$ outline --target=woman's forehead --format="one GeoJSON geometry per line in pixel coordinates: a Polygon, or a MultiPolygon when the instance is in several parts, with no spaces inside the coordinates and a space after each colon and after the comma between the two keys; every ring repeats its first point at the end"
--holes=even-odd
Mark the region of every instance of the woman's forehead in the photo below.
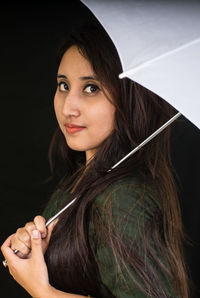
{"type": "Polygon", "coordinates": [[[65,74],[67,77],[67,74],[73,73],[80,77],[93,77],[94,80],[95,76],[97,78],[96,74],[94,72],[91,64],[88,59],[87,59],[81,54],[79,50],[76,46],[72,46],[65,52],[61,60],[58,71],[59,74],[65,74]]]}

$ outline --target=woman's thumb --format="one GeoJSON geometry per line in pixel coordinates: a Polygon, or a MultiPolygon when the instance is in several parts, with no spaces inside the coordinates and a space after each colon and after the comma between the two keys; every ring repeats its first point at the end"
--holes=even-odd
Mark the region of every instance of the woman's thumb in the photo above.
{"type": "Polygon", "coordinates": [[[41,256],[43,257],[42,247],[42,243],[41,234],[38,230],[33,230],[31,233],[31,246],[32,250],[31,254],[33,258],[36,257],[41,257],[41,256]]]}

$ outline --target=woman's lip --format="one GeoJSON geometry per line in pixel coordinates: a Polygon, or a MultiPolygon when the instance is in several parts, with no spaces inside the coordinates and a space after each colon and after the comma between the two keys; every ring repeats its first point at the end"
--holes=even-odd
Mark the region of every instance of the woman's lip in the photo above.
{"type": "Polygon", "coordinates": [[[76,133],[84,129],[86,127],[82,126],[81,126],[73,124],[68,124],[68,122],[65,126],[67,133],[72,134],[76,133]]]}
{"type": "Polygon", "coordinates": [[[70,123],[66,123],[65,126],[69,128],[84,128],[86,127],[82,126],[70,123]]]}

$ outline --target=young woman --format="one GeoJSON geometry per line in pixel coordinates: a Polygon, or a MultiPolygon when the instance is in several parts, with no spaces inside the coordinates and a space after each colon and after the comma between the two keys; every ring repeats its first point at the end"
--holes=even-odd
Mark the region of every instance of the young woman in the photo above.
{"type": "Polygon", "coordinates": [[[169,146],[169,129],[167,129],[145,146],[117,167],[111,170],[112,166],[169,119],[174,111],[165,101],[139,85],[127,79],[119,80],[118,75],[122,70],[117,52],[112,42],[100,25],[90,24],[81,27],[71,35],[61,48],[59,58],[59,64],[57,77],[58,83],[54,101],[55,111],[59,126],[53,139],[50,150],[50,159],[52,170],[59,179],[58,188],[45,209],[43,216],[39,216],[9,237],[2,246],[2,251],[7,261],[10,272],[17,282],[34,297],[78,297],[82,296],[103,297],[188,297],[187,278],[182,250],[183,233],[179,208],[174,183],[170,169],[169,146]],[[47,229],[44,222],[74,198],[75,202],[67,209],[47,229]],[[17,249],[19,251],[17,255],[12,252],[17,249]]]}

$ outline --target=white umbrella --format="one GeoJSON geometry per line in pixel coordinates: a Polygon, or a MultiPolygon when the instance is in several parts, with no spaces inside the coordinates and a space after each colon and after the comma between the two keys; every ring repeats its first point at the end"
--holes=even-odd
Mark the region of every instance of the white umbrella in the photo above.
{"type": "MultiPolygon", "coordinates": [[[[170,1],[142,0],[82,0],[98,19],[112,39],[118,51],[121,61],[123,69],[123,73],[119,74],[120,78],[127,77],[137,82],[155,93],[167,101],[179,111],[178,113],[112,167],[109,171],[117,166],[147,143],[182,114],[191,120],[194,124],[200,128],[200,119],[199,115],[200,109],[200,2],[192,0],[170,1]]],[[[47,225],[56,218],[76,200],[76,198],[66,206],[48,221],[47,225]]]]}
{"type": "Polygon", "coordinates": [[[200,109],[200,1],[188,0],[159,1],[153,0],[134,0],[130,1],[126,0],[122,1],[114,0],[109,1],[105,0],[81,0],[90,9],[100,22],[110,36],[116,47],[122,63],[123,73],[119,74],[120,78],[127,77],[133,80],[152,91],[167,101],[198,127],[200,129],[200,119],[199,115],[200,109]]]}
{"type": "MultiPolygon", "coordinates": [[[[176,115],[150,136],[115,165],[111,168],[114,168],[142,147],[167,126],[182,114],[200,129],[200,119],[199,115],[200,109],[200,2],[192,0],[176,0],[166,1],[144,0],[81,0],[94,14],[103,26],[113,41],[118,51],[121,61],[123,69],[123,73],[119,74],[120,78],[127,77],[137,82],[155,93],[167,101],[179,111],[176,115]]],[[[76,200],[76,198],[46,222],[46,227],[54,220],[76,200]]],[[[8,265],[4,259],[5,265],[8,265]]],[[[18,249],[13,252],[17,253],[18,249]]]]}
{"type": "MultiPolygon", "coordinates": [[[[138,146],[113,166],[109,171],[117,166],[147,143],[182,114],[190,119],[196,126],[200,128],[200,119],[199,115],[200,109],[200,3],[193,0],[187,2],[183,0],[179,1],[176,0],[163,2],[154,0],[120,0],[82,0],[95,15],[109,34],[117,49],[123,66],[123,73],[119,74],[120,78],[127,77],[137,82],[155,93],[166,100],[178,110],[180,111],[160,128],[151,135],[138,146]]],[[[76,200],[76,198],[46,222],[47,227],[54,220],[76,200]]]]}

